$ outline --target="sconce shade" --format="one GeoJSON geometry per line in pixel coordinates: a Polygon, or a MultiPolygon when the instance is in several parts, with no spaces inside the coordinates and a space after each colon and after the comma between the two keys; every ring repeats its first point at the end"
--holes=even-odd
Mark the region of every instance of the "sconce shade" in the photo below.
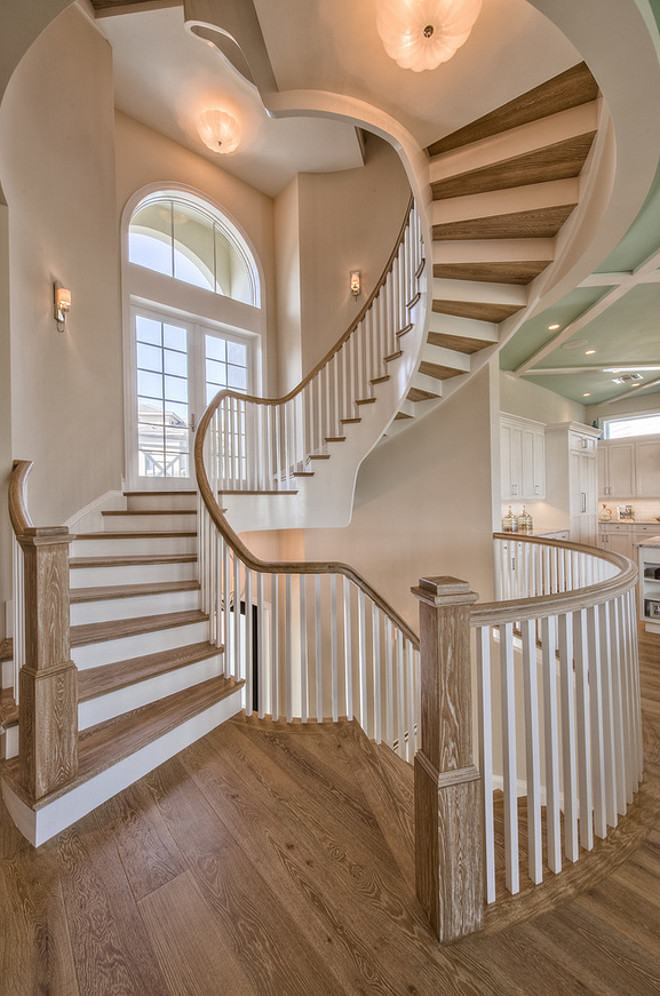
{"type": "Polygon", "coordinates": [[[216,109],[211,109],[204,112],[200,117],[198,124],[198,128],[201,139],[208,148],[217,153],[226,154],[233,152],[238,147],[240,139],[240,129],[237,120],[226,112],[216,109]]]}
{"type": "Polygon", "coordinates": [[[356,297],[360,295],[361,291],[361,275],[359,270],[355,270],[350,272],[350,290],[352,295],[356,297]]]}
{"type": "Polygon", "coordinates": [[[386,52],[402,68],[418,72],[434,69],[443,62],[448,61],[467,40],[482,7],[482,0],[380,0],[377,18],[377,29],[386,52]]]}
{"type": "Polygon", "coordinates": [[[66,326],[67,316],[71,308],[72,298],[71,291],[63,286],[58,282],[55,282],[53,286],[54,292],[54,316],[58,330],[64,333],[66,326]]]}
{"type": "Polygon", "coordinates": [[[56,288],[57,302],[57,306],[60,311],[68,311],[71,307],[71,291],[63,287],[56,288]]]}

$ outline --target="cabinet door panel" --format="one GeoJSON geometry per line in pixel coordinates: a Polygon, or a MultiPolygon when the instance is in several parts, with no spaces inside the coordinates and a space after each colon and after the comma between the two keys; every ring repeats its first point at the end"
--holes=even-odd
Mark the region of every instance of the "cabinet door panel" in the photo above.
{"type": "Polygon", "coordinates": [[[609,446],[609,480],[611,496],[628,497],[635,497],[635,473],[634,450],[633,444],[622,444],[609,446]]]}
{"type": "Polygon", "coordinates": [[[660,445],[656,440],[645,442],[638,442],[635,447],[636,453],[636,479],[638,497],[660,497],[660,445]]]}

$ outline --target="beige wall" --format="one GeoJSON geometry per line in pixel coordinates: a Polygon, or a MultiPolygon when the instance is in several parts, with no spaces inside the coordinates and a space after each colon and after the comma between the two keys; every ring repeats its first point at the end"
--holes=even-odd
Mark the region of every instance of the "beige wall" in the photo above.
{"type": "Polygon", "coordinates": [[[646,396],[635,396],[619,401],[589,406],[587,411],[590,422],[601,418],[623,415],[660,412],[660,391],[646,396]]]}
{"type": "Polygon", "coordinates": [[[279,352],[278,359],[278,394],[283,395],[293,389],[302,380],[302,361],[301,344],[302,340],[300,234],[300,178],[297,174],[274,200],[275,241],[277,266],[277,319],[279,352]]]}
{"type": "Polygon", "coordinates": [[[388,144],[374,136],[367,136],[365,166],[354,169],[331,173],[306,173],[300,175],[300,251],[303,343],[302,360],[303,373],[307,373],[334,344],[360,310],[379,277],[389,257],[402,222],[410,190],[404,170],[396,153],[388,144]],[[363,293],[355,299],[349,292],[349,273],[355,269],[361,270],[363,293]]]}
{"type": "MultiPolygon", "coordinates": [[[[500,382],[500,407],[503,412],[533,419],[547,423],[570,421],[587,422],[587,409],[583,405],[569,400],[547,389],[503,371],[500,382]]],[[[590,408],[587,423],[591,424],[592,416],[590,408]]]]}
{"type": "Polygon", "coordinates": [[[9,272],[9,227],[8,210],[0,188],[0,641],[6,636],[4,605],[11,597],[12,584],[11,569],[11,534],[7,506],[7,483],[12,461],[11,438],[11,388],[10,363],[9,272]]]}
{"type": "Polygon", "coordinates": [[[305,557],[310,560],[342,560],[353,566],[418,630],[418,606],[409,589],[424,575],[452,575],[468,581],[483,601],[492,597],[491,461],[490,444],[490,375],[486,367],[439,409],[374,450],[359,470],[353,520],[346,529],[305,531],[305,557]]]}
{"type": "Polygon", "coordinates": [[[121,482],[121,432],[108,432],[108,426],[121,426],[121,350],[113,140],[113,102],[111,48],[92,23],[73,6],[47,28],[24,57],[11,80],[0,111],[0,178],[9,206],[9,236],[11,252],[10,293],[13,457],[32,459],[36,465],[30,482],[30,507],[36,524],[59,524],[80,507],[121,482]],[[52,315],[53,280],[60,280],[72,290],[73,307],[66,335],[58,333],[52,315]]]}
{"type": "Polygon", "coordinates": [[[263,299],[269,318],[264,346],[266,379],[266,391],[272,391],[276,380],[277,347],[275,341],[275,273],[272,199],[208,161],[126,115],[116,112],[116,147],[117,203],[120,217],[128,200],[137,192],[149,184],[172,183],[188,186],[213,201],[235,221],[256,253],[264,272],[263,299]]]}

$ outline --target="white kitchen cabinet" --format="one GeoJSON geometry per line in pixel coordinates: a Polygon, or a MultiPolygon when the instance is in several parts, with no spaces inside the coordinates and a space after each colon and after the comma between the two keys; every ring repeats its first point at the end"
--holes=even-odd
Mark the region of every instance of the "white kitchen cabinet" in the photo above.
{"type": "Polygon", "coordinates": [[[635,541],[635,530],[634,525],[626,523],[609,522],[607,523],[599,523],[598,529],[599,537],[599,546],[612,552],[621,554],[631,559],[635,559],[634,543],[635,541]]]}
{"type": "Polygon", "coordinates": [[[635,444],[631,442],[609,441],[599,441],[598,446],[598,491],[600,496],[626,498],[635,496],[636,492],[635,471],[635,444]]]}
{"type": "Polygon", "coordinates": [[[635,477],[636,483],[636,496],[644,498],[655,498],[660,496],[660,442],[655,436],[653,439],[637,441],[635,445],[636,471],[635,477]]]}
{"type": "Polygon", "coordinates": [[[544,424],[539,422],[510,415],[504,413],[501,417],[500,443],[501,447],[501,480],[502,500],[526,500],[543,499],[546,495],[545,472],[545,445],[544,424]]]}
{"type": "Polygon", "coordinates": [[[589,426],[574,422],[566,422],[548,426],[546,432],[547,480],[547,503],[553,506],[569,525],[571,541],[594,546],[598,540],[598,505],[596,460],[598,431],[589,426]]]}

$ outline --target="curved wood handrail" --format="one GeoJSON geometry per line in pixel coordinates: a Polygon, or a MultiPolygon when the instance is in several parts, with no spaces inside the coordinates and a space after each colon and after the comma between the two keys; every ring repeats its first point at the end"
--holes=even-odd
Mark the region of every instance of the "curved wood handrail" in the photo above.
{"type": "Polygon", "coordinates": [[[404,238],[414,204],[412,193],[409,199],[404,218],[393,249],[377,283],[359,313],[353,320],[341,337],[307,375],[289,392],[285,395],[277,398],[267,398],[243,393],[228,389],[221,390],[211,401],[207,410],[213,413],[220,405],[225,398],[234,398],[260,405],[277,405],[284,404],[298,395],[314,378],[343,346],[364,318],[386,281],[404,238]]]}
{"type": "Polygon", "coordinates": [[[213,413],[208,409],[200,422],[195,440],[195,465],[198,484],[202,499],[215,526],[238,558],[249,569],[258,573],[277,574],[341,574],[355,583],[398,627],[417,649],[419,649],[419,638],[395,610],[371,586],[361,575],[348,565],[338,562],[267,562],[253,556],[251,552],[232,529],[215,500],[203,462],[203,447],[206,428],[213,413]]]}
{"type": "Polygon", "coordinates": [[[637,582],[638,569],[634,563],[622,555],[579,544],[509,533],[494,533],[493,538],[499,540],[511,540],[552,547],[595,556],[620,568],[620,573],[616,576],[586,587],[548,595],[479,604],[471,609],[470,622],[471,627],[493,626],[509,622],[515,622],[575,611],[610,600],[625,593],[637,582]]]}
{"type": "Polygon", "coordinates": [[[35,528],[29,514],[27,504],[27,480],[33,465],[33,461],[23,460],[16,460],[13,464],[12,470],[9,480],[8,494],[9,516],[14,533],[18,539],[29,530],[35,528]]]}

